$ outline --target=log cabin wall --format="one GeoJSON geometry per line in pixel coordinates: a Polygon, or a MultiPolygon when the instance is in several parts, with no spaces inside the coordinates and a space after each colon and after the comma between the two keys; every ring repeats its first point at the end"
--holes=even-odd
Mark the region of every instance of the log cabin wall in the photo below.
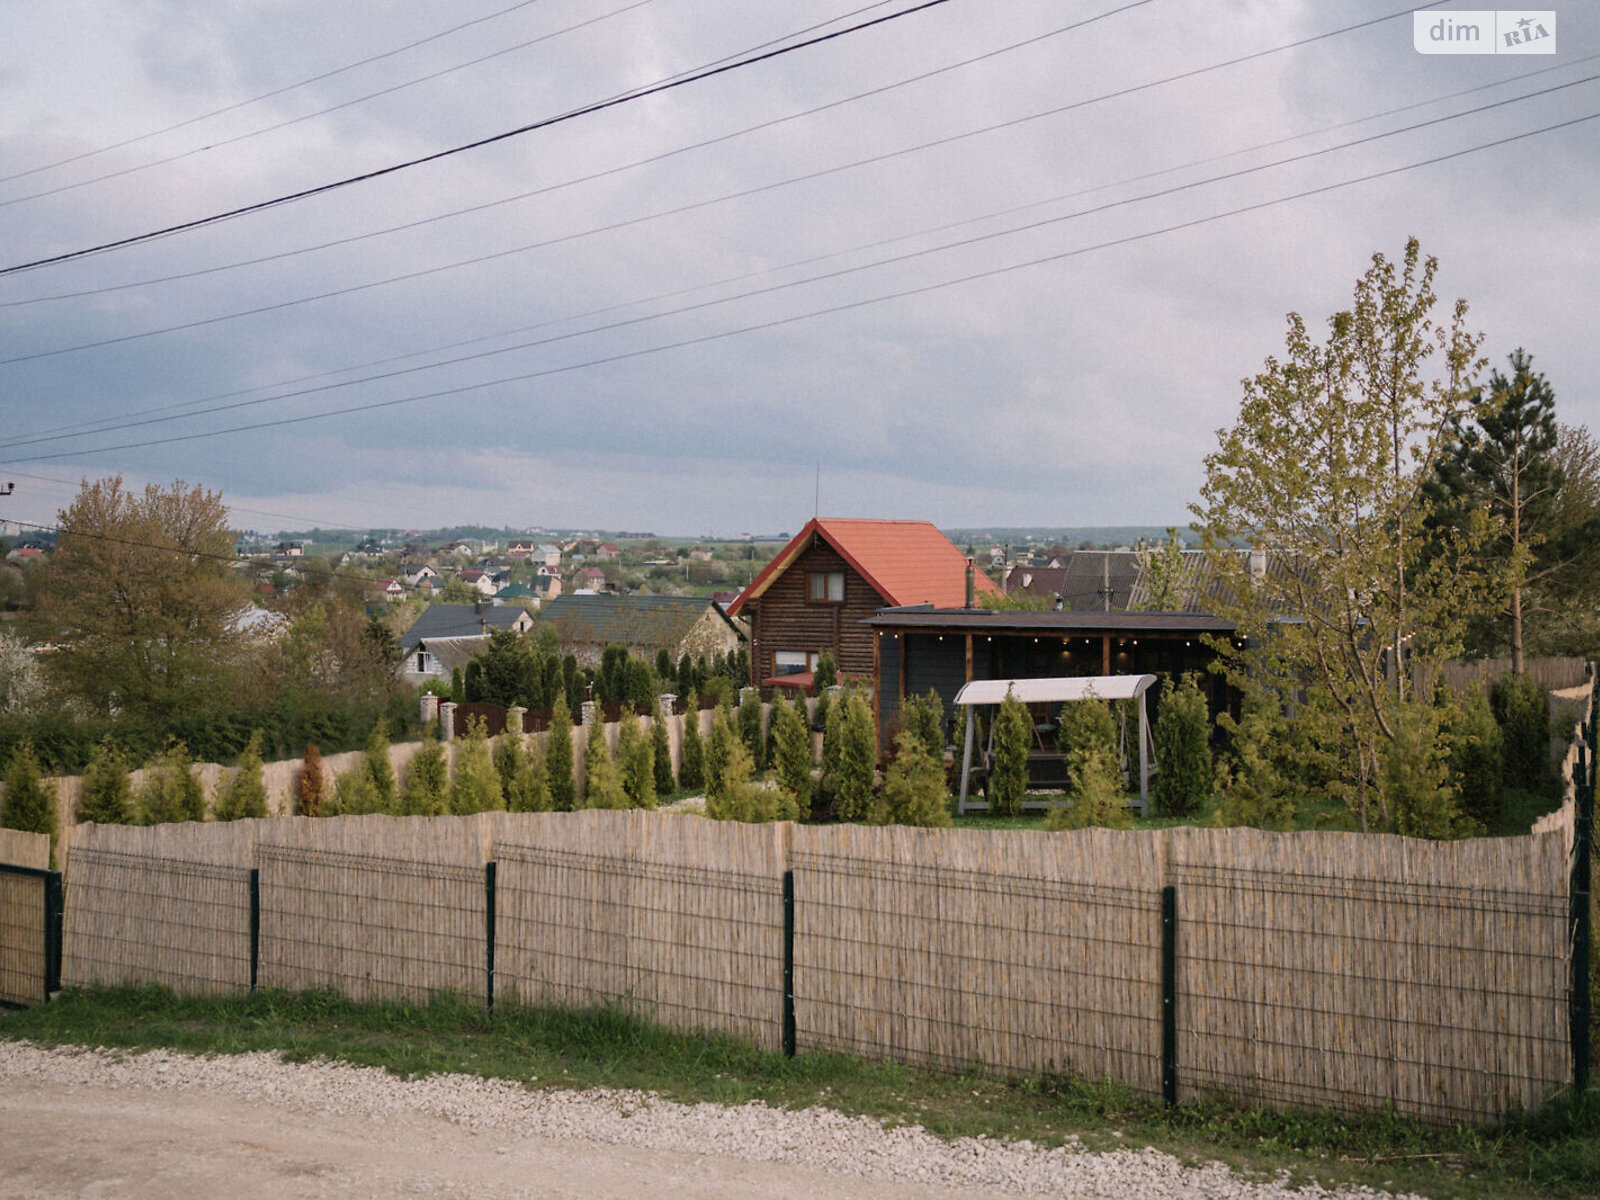
{"type": "Polygon", "coordinates": [[[751,660],[752,684],[773,675],[775,651],[831,652],[841,674],[871,678],[873,671],[873,632],[861,623],[889,603],[823,539],[814,537],[812,545],[770,584],[764,594],[749,603],[742,613],[751,619],[751,660]],[[843,601],[814,601],[809,598],[809,576],[817,572],[841,572],[844,577],[843,601]]]}

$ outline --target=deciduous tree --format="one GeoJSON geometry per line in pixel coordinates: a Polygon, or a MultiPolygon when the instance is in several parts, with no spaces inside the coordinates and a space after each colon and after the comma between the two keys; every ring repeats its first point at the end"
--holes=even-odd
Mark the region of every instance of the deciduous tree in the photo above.
{"type": "Polygon", "coordinates": [[[41,637],[57,648],[47,661],[51,680],[78,703],[95,711],[165,720],[173,711],[219,703],[231,697],[247,637],[237,620],[249,602],[243,585],[230,570],[235,543],[220,494],[177,481],[169,489],[149,484],[140,495],[127,491],[119,477],[84,484],[72,504],[59,514],[58,546],[40,586],[33,622],[41,637]]]}

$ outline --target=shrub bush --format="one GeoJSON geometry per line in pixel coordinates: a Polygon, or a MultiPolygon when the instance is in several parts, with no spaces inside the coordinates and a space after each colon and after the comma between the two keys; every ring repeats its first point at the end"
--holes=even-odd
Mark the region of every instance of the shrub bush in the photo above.
{"type": "Polygon", "coordinates": [[[173,741],[147,772],[146,777],[136,796],[136,806],[140,823],[146,825],[190,821],[203,821],[205,817],[205,799],[203,785],[193,771],[191,758],[184,742],[173,741]]]}
{"type": "Polygon", "coordinates": [[[1460,813],[1484,831],[1494,829],[1501,814],[1504,769],[1503,754],[1503,736],[1485,695],[1480,689],[1468,696],[1458,709],[1446,712],[1450,772],[1460,813]]]}
{"type": "Polygon", "coordinates": [[[834,727],[834,713],[830,712],[830,733],[836,736],[838,743],[832,790],[835,801],[835,814],[844,821],[862,821],[869,816],[872,804],[877,757],[877,741],[871,711],[863,697],[852,692],[836,706],[838,717],[836,731],[834,727]]]}
{"type": "Polygon", "coordinates": [[[573,723],[565,695],[557,695],[546,737],[544,756],[553,811],[572,811],[576,804],[575,764],[573,746],[573,723]]]}
{"type": "Polygon", "coordinates": [[[949,796],[941,757],[923,743],[920,736],[910,730],[902,730],[897,743],[896,754],[887,771],[883,788],[872,808],[871,820],[875,825],[896,824],[927,827],[948,827],[953,823],[949,808],[949,796]]]}
{"type": "Polygon", "coordinates": [[[1213,773],[1208,746],[1210,729],[1209,706],[1192,672],[1175,686],[1166,685],[1154,731],[1155,755],[1159,768],[1155,781],[1156,811],[1165,816],[1183,818],[1198,812],[1211,792],[1213,773]]]}
{"type": "Polygon", "coordinates": [[[78,821],[105,824],[131,824],[134,817],[133,795],[127,760],[116,744],[108,738],[98,744],[85,772],[82,791],[76,815],[78,821]]]}
{"type": "Polygon", "coordinates": [[[325,787],[325,778],[319,746],[315,742],[306,746],[297,780],[297,815],[316,817],[322,815],[322,803],[325,787]]]}
{"type": "Polygon", "coordinates": [[[1071,798],[1071,805],[1052,808],[1047,819],[1047,829],[1059,831],[1091,827],[1132,828],[1134,823],[1115,758],[1103,746],[1092,744],[1069,752],[1068,769],[1071,798]]]}
{"type": "Polygon", "coordinates": [[[669,796],[677,786],[674,778],[671,757],[670,740],[667,727],[667,717],[657,699],[650,732],[655,792],[658,797],[669,796]]]}
{"type": "Polygon", "coordinates": [[[406,815],[432,816],[445,814],[448,806],[450,786],[448,762],[445,751],[439,740],[437,723],[429,722],[423,732],[422,745],[407,766],[405,784],[401,797],[402,812],[406,815]]]}
{"type": "Polygon", "coordinates": [[[679,787],[697,790],[705,786],[704,744],[700,731],[700,709],[698,694],[692,691],[688,693],[683,720],[682,742],[680,752],[679,787]]]}
{"type": "Polygon", "coordinates": [[[0,827],[48,835],[51,843],[51,860],[53,864],[58,832],[54,789],[45,784],[31,743],[23,742],[13,749],[5,774],[5,793],[0,799],[0,827]]]}
{"type": "Polygon", "coordinates": [[[603,724],[596,722],[586,728],[585,774],[583,807],[590,809],[624,809],[630,807],[630,801],[624,789],[621,771],[606,742],[603,724]]]}
{"type": "Polygon", "coordinates": [[[250,818],[265,818],[268,814],[268,799],[263,773],[263,763],[260,751],[261,735],[259,730],[253,733],[240,759],[236,774],[220,791],[215,804],[215,818],[221,822],[250,818]]]}
{"type": "Polygon", "coordinates": [[[467,737],[460,742],[456,756],[455,769],[450,791],[450,811],[456,815],[468,815],[481,812],[505,810],[505,802],[488,743],[486,720],[482,717],[470,717],[467,722],[467,737]]]}
{"type": "Polygon", "coordinates": [[[1028,779],[1028,758],[1033,729],[1027,709],[1009,690],[999,708],[994,731],[994,762],[985,788],[991,815],[1012,816],[1020,814],[1028,779]]]}
{"type": "Polygon", "coordinates": [[[812,777],[813,736],[804,716],[804,698],[797,696],[793,704],[775,703],[771,716],[775,746],[775,772],[778,785],[794,799],[797,815],[802,820],[810,815],[814,781],[812,777]]]}
{"type": "Polygon", "coordinates": [[[742,698],[737,708],[737,720],[740,737],[750,755],[753,770],[757,775],[766,769],[765,742],[763,730],[763,707],[757,692],[751,691],[742,698]]]}
{"type": "Polygon", "coordinates": [[[617,756],[624,791],[632,807],[655,810],[657,803],[655,776],[654,748],[651,739],[644,731],[632,705],[626,705],[620,717],[617,756]]]}
{"type": "Polygon", "coordinates": [[[1503,782],[1509,786],[1532,791],[1544,786],[1549,774],[1549,735],[1548,704],[1544,689],[1529,676],[1506,675],[1495,681],[1490,692],[1491,709],[1503,737],[1503,782]]]}
{"type": "Polygon", "coordinates": [[[1218,808],[1214,819],[1221,826],[1249,826],[1269,830],[1285,831],[1293,827],[1295,807],[1283,777],[1274,760],[1273,751],[1284,739],[1283,723],[1275,701],[1261,694],[1248,694],[1240,721],[1223,714],[1218,721],[1231,735],[1230,760],[1219,765],[1217,776],[1218,808]]]}

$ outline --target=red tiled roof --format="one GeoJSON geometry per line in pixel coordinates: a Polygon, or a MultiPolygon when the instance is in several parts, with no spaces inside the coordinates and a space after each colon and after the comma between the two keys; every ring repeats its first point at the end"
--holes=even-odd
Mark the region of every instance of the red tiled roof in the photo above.
{"type": "MultiPolygon", "coordinates": [[[[967,559],[931,522],[915,521],[831,518],[812,519],[776,556],[728,608],[735,616],[747,602],[759,596],[810,546],[813,532],[830,545],[892,606],[929,603],[941,608],[959,608],[965,604],[967,559]]],[[[1000,590],[984,573],[974,571],[975,595],[999,594],[1000,590]]]]}

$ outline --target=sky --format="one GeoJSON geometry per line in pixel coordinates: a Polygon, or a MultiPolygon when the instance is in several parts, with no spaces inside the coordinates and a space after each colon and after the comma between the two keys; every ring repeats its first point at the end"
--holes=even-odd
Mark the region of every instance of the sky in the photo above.
{"type": "Polygon", "coordinates": [[[0,520],[51,523],[87,477],[219,489],[240,528],[534,526],[725,536],[795,530],[812,514],[933,520],[944,527],[1185,524],[1218,430],[1235,420],[1242,382],[1282,349],[1287,312],[1316,327],[1345,305],[1374,252],[1398,259],[1412,235],[1439,261],[1440,316],[1460,296],[1493,364],[1522,345],[1555,389],[1559,420],[1600,430],[1600,118],[1600,31],[1600,3],[1554,9],[1554,54],[1418,54],[1411,10],[1369,0],[947,0],[913,12],[923,0],[551,0],[159,2],[59,0],[6,6],[0,65],[0,455],[0,520]],[[75,254],[410,162],[679,78],[683,84],[319,194],[119,248],[75,254]],[[749,64],[740,60],[836,32],[839,36],[749,64]]]}

